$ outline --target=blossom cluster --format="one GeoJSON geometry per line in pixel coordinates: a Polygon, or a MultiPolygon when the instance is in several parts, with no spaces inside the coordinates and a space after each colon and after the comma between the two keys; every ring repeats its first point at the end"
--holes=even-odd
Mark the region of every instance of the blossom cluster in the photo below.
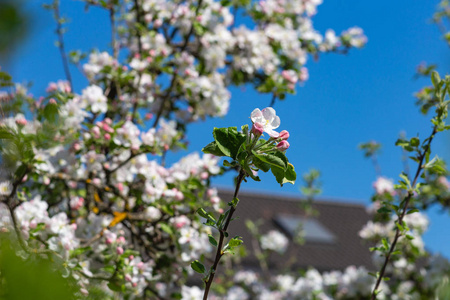
{"type": "MultiPolygon", "coordinates": [[[[66,273],[78,282],[80,295],[88,295],[93,286],[99,287],[107,298],[120,291],[122,297],[177,297],[186,292],[181,287],[191,272],[189,263],[212,250],[207,238],[211,230],[204,227],[195,212],[200,206],[211,207],[214,212],[223,213],[223,205],[215,189],[210,186],[212,178],[222,173],[219,158],[212,155],[187,154],[171,166],[165,166],[166,157],[188,146],[187,124],[207,118],[226,116],[230,105],[230,86],[252,84],[259,92],[272,94],[274,98],[283,99],[308,78],[307,60],[324,52],[347,53],[352,47],[361,48],[368,41],[361,29],[353,27],[337,35],[331,28],[323,35],[313,28],[312,19],[322,1],[262,1],[248,5],[244,2],[203,0],[182,2],[162,0],[122,1],[105,1],[89,0],[84,4],[109,10],[112,21],[112,51],[103,50],[71,57],[90,83],[78,91],[73,89],[73,83],[65,80],[51,81],[42,97],[36,98],[22,84],[0,91],[3,117],[0,121],[0,149],[2,166],[0,181],[0,233],[14,233],[24,251],[47,250],[62,260],[66,273]],[[251,18],[251,22],[240,22],[235,16],[237,12],[251,18]]],[[[284,151],[289,147],[287,131],[274,133],[279,121],[271,108],[252,113],[253,125],[272,137],[273,151],[284,151]]],[[[267,236],[266,249],[281,249],[286,243],[282,237],[267,236]]],[[[59,1],[55,1],[49,8],[57,10],[59,1]]],[[[58,19],[58,25],[66,23],[58,19]]]]}

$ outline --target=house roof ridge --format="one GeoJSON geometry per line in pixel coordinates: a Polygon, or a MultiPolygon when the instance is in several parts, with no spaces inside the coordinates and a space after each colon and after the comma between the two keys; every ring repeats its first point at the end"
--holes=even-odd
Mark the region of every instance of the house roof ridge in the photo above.
{"type": "MultiPolygon", "coordinates": [[[[297,202],[305,198],[297,196],[290,194],[282,194],[271,192],[265,192],[250,190],[242,190],[238,193],[241,195],[254,196],[265,198],[265,199],[277,197],[280,200],[288,201],[297,202]]],[[[366,209],[366,205],[362,203],[357,203],[353,201],[351,202],[343,202],[347,200],[341,199],[336,199],[337,201],[334,200],[321,198],[319,197],[314,200],[313,204],[320,205],[334,206],[347,207],[362,208],[366,209]]],[[[219,193],[228,193],[232,195],[235,191],[232,189],[227,187],[219,186],[215,188],[217,188],[219,193]]]]}

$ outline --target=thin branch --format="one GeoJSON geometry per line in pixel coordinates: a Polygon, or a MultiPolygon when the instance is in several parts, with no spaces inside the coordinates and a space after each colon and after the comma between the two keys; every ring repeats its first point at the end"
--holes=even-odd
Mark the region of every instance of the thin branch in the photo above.
{"type": "MultiPolygon", "coordinates": [[[[391,256],[395,249],[395,247],[399,238],[402,234],[397,227],[395,236],[388,253],[386,257],[383,265],[378,276],[376,284],[372,292],[371,300],[376,300],[377,295],[376,293],[383,278],[386,268],[391,256]]],[[[428,140],[427,144],[424,148],[423,154],[421,152],[420,158],[414,179],[411,186],[413,190],[414,189],[423,167],[423,162],[426,156],[426,154],[430,149],[430,145],[434,137],[437,132],[437,127],[435,126],[428,140]]],[[[396,223],[402,225],[405,214],[406,215],[409,203],[414,193],[410,190],[404,200],[404,205],[401,213],[396,223]]]]}
{"type": "Polygon", "coordinates": [[[115,18],[115,12],[114,5],[112,4],[109,10],[110,12],[110,17],[111,35],[111,41],[113,52],[113,56],[117,61],[119,52],[118,45],[119,45],[116,40],[115,18]]]}
{"type": "Polygon", "coordinates": [[[269,105],[269,107],[273,107],[276,101],[277,97],[278,96],[274,93],[272,97],[271,101],[269,105]]]}
{"type": "Polygon", "coordinates": [[[62,60],[63,66],[67,81],[68,81],[70,86],[71,90],[73,90],[73,85],[67,57],[64,45],[63,32],[62,24],[60,14],[59,6],[59,2],[60,1],[56,0],[54,2],[54,12],[57,25],[56,32],[56,33],[58,37],[58,46],[62,60]]]}
{"type": "MultiPolygon", "coordinates": [[[[168,89],[167,89],[165,94],[163,98],[152,127],[156,128],[162,115],[165,108],[165,103],[169,100],[170,94],[171,94],[178,76],[180,76],[175,71],[172,78],[168,89]]],[[[178,51],[181,53],[186,50],[187,47],[189,43],[190,38],[194,32],[194,24],[193,22],[188,33],[185,37],[184,42],[180,50],[178,51]]],[[[195,11],[195,18],[198,16],[200,8],[202,5],[202,0],[199,0],[198,4],[195,11]]]]}
{"type": "MultiPolygon", "coordinates": [[[[225,236],[225,232],[226,232],[231,220],[232,216],[236,209],[232,204],[229,213],[223,227],[218,229],[220,235],[215,258],[209,277],[205,281],[206,285],[204,293],[203,300],[207,300],[208,294],[211,286],[220,260],[224,253],[222,251],[225,236]]],[[[233,199],[236,198],[239,192],[240,186],[245,176],[245,171],[240,170],[239,174],[237,178],[237,182],[234,194],[233,199]]]]}

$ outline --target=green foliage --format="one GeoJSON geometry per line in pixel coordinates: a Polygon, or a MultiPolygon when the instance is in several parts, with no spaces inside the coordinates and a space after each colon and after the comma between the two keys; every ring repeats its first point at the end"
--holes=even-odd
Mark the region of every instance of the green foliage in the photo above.
{"type": "Polygon", "coordinates": [[[19,300],[30,299],[37,300],[60,299],[75,299],[76,288],[75,283],[68,278],[63,278],[63,270],[57,268],[55,264],[46,259],[31,255],[28,259],[24,260],[16,254],[17,250],[15,246],[4,236],[0,237],[0,300],[19,300]]]}
{"type": "Polygon", "coordinates": [[[267,141],[263,139],[258,139],[250,140],[247,126],[242,126],[242,132],[238,132],[236,127],[220,128],[214,128],[213,133],[214,141],[210,143],[201,150],[205,153],[209,153],[218,156],[225,156],[234,159],[230,163],[227,159],[223,162],[224,166],[233,168],[238,166],[245,171],[246,175],[256,181],[260,181],[259,177],[252,172],[260,170],[264,172],[271,170],[277,181],[281,186],[286,183],[294,184],[296,179],[296,174],[294,166],[290,164],[285,154],[275,148],[275,140],[271,139],[267,141]]]}
{"type": "Polygon", "coordinates": [[[223,156],[227,156],[235,159],[237,158],[237,154],[241,146],[246,139],[246,137],[243,133],[239,133],[236,127],[230,127],[226,128],[214,128],[213,133],[214,138],[217,145],[220,150],[223,154],[223,156]]]}
{"type": "Polygon", "coordinates": [[[222,251],[224,253],[228,253],[235,254],[235,248],[236,248],[243,244],[243,241],[241,237],[237,236],[236,236],[230,240],[224,247],[222,251]]]}
{"type": "Polygon", "coordinates": [[[201,274],[205,273],[206,269],[204,265],[197,260],[196,260],[191,263],[191,268],[196,272],[201,274]]]}

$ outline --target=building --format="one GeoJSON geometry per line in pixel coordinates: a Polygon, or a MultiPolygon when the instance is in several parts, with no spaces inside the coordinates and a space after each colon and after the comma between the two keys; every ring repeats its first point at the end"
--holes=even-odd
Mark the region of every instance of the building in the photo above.
{"type": "MultiPolygon", "coordinates": [[[[289,246],[284,254],[273,253],[269,258],[269,270],[302,269],[312,267],[320,271],[342,270],[350,265],[372,267],[371,256],[368,245],[359,237],[358,233],[365,224],[371,219],[364,206],[359,204],[318,200],[313,202],[312,208],[318,212],[317,216],[307,217],[301,206],[300,198],[272,194],[252,193],[241,191],[238,197],[240,201],[233,217],[237,218],[230,225],[228,231],[231,236],[238,235],[242,237],[249,253],[242,261],[243,268],[258,269],[259,264],[255,254],[253,239],[245,224],[248,219],[254,222],[262,221],[258,228],[259,233],[265,234],[271,230],[277,230],[285,234],[290,240],[289,246]],[[299,227],[303,230],[304,244],[293,243],[293,239],[299,227]]],[[[218,192],[222,200],[228,202],[233,198],[233,191],[222,190],[218,192]]]]}

